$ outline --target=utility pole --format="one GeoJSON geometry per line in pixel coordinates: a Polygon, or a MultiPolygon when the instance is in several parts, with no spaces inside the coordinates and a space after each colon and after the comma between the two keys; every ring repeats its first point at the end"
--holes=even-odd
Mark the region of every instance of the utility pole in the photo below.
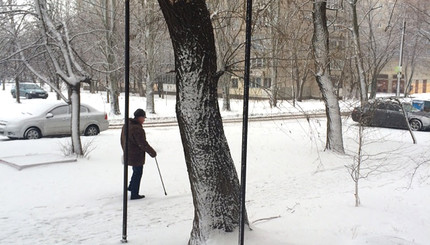
{"type": "Polygon", "coordinates": [[[252,8],[253,0],[246,0],[246,31],[245,54],[245,60],[244,83],[243,108],[243,117],[242,144],[241,167],[240,195],[240,204],[239,227],[239,234],[238,245],[244,245],[245,222],[247,218],[246,213],[245,205],[246,189],[246,183],[247,155],[248,133],[249,90],[250,78],[250,69],[252,33],[252,8]]]}
{"type": "Polygon", "coordinates": [[[125,70],[124,68],[125,92],[125,110],[124,123],[125,143],[125,147],[123,157],[124,157],[123,172],[123,215],[122,232],[122,236],[121,243],[127,243],[127,217],[128,211],[127,202],[128,170],[128,165],[129,135],[129,98],[130,66],[130,0],[125,0],[125,17],[124,21],[125,27],[125,43],[124,58],[124,62],[125,70]]]}
{"type": "Polygon", "coordinates": [[[404,40],[406,24],[406,22],[404,19],[403,24],[402,31],[400,48],[399,61],[399,65],[397,73],[397,82],[396,93],[396,97],[399,98],[400,94],[400,85],[402,74],[402,66],[403,52],[404,40]]]}

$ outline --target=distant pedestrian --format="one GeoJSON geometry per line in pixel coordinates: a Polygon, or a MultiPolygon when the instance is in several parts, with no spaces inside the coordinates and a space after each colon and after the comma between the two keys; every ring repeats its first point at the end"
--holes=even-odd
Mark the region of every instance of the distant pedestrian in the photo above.
{"type": "MultiPolygon", "coordinates": [[[[129,184],[128,189],[131,193],[131,200],[140,199],[144,198],[145,196],[139,194],[140,184],[143,172],[143,166],[145,163],[145,153],[148,153],[152,158],[156,157],[157,153],[148,143],[146,139],[146,135],[144,130],[142,126],[146,118],[146,112],[142,109],[137,109],[134,113],[134,118],[129,119],[128,161],[128,165],[133,167],[133,173],[129,184]]],[[[121,136],[121,145],[125,156],[125,128],[123,125],[121,136]]]]}

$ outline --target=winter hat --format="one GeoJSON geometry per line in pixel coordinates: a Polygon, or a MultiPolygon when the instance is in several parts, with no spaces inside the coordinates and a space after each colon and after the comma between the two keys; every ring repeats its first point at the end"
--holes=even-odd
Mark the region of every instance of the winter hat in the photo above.
{"type": "Polygon", "coordinates": [[[144,110],[142,109],[137,109],[134,113],[134,118],[137,119],[139,117],[145,117],[146,119],[146,114],[144,110]]]}

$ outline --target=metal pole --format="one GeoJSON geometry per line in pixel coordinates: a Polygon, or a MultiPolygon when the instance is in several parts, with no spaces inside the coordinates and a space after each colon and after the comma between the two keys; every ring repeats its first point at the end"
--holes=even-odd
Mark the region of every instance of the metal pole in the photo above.
{"type": "Polygon", "coordinates": [[[246,13],[246,33],[245,56],[244,86],[243,118],[242,146],[241,167],[240,205],[239,230],[239,245],[244,245],[244,232],[246,216],[245,202],[246,192],[246,178],[247,156],[247,149],[248,127],[248,116],[249,94],[250,67],[251,50],[252,14],[252,0],[247,0],[246,13]]]}
{"type": "Polygon", "coordinates": [[[164,193],[167,197],[167,194],[164,183],[161,173],[158,162],[156,156],[155,159],[157,167],[161,181],[164,192],[164,193]]]}
{"type": "Polygon", "coordinates": [[[125,77],[124,75],[125,83],[125,110],[124,123],[125,137],[124,162],[123,197],[123,215],[122,234],[122,238],[121,243],[127,243],[127,196],[128,174],[128,157],[129,141],[128,143],[129,135],[129,84],[130,62],[130,41],[129,37],[130,29],[130,7],[129,0],[125,0],[125,62],[124,60],[125,66],[125,77]]]}
{"type": "Polygon", "coordinates": [[[403,54],[404,40],[406,24],[406,22],[404,19],[403,24],[401,40],[400,48],[399,61],[399,67],[397,77],[397,78],[396,97],[399,98],[400,94],[400,85],[402,74],[402,66],[403,54]]]}

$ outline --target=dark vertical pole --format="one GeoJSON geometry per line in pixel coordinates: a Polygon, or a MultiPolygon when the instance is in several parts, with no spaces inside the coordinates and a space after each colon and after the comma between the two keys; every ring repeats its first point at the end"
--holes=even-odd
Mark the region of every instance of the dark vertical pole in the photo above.
{"type": "Polygon", "coordinates": [[[129,129],[129,81],[130,63],[129,65],[130,60],[129,56],[130,42],[129,36],[130,30],[129,20],[130,12],[129,0],[125,0],[125,59],[124,63],[125,67],[125,74],[124,78],[125,82],[125,110],[124,108],[125,113],[124,120],[125,138],[124,161],[123,193],[123,216],[122,239],[122,243],[127,243],[127,195],[128,173],[128,153],[129,143],[128,145],[129,132],[128,127],[129,129]]]}
{"type": "Polygon", "coordinates": [[[246,216],[245,202],[246,190],[246,178],[247,156],[247,149],[248,127],[248,115],[249,93],[250,67],[251,50],[252,12],[252,0],[247,0],[246,17],[246,34],[245,57],[244,86],[243,118],[242,146],[241,167],[241,182],[240,191],[241,189],[240,198],[240,206],[239,241],[239,245],[244,245],[244,232],[246,216]]]}

